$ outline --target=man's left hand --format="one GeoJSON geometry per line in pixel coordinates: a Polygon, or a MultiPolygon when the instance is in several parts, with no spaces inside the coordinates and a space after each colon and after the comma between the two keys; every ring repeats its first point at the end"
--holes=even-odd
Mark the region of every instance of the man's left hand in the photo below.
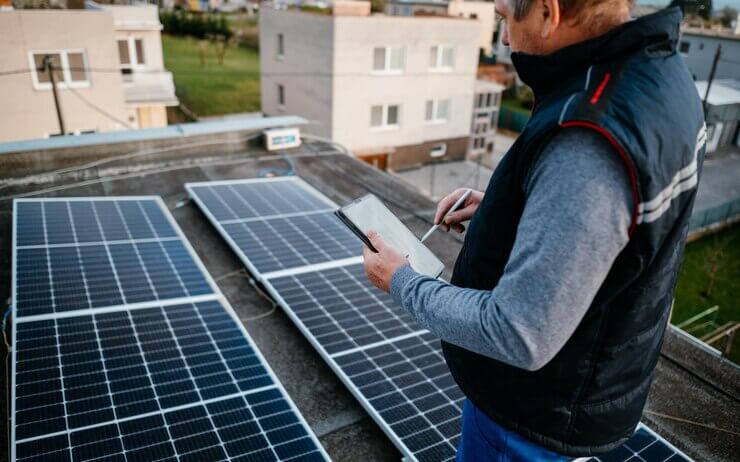
{"type": "Polygon", "coordinates": [[[376,253],[371,250],[366,246],[363,247],[364,267],[366,275],[372,284],[385,292],[389,292],[392,277],[396,270],[405,265],[409,265],[407,258],[393,248],[386,245],[379,234],[374,231],[368,231],[367,237],[378,252],[376,253]]]}

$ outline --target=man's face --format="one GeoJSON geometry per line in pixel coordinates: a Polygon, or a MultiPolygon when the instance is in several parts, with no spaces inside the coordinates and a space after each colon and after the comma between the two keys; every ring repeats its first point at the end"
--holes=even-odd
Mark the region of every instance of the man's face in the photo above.
{"type": "Polygon", "coordinates": [[[542,38],[542,22],[538,16],[539,4],[532,5],[528,13],[525,17],[518,21],[514,19],[514,11],[511,5],[511,0],[496,0],[495,4],[496,12],[499,17],[503,44],[510,47],[513,52],[522,52],[530,54],[546,54],[552,51],[546,40],[542,38]]]}

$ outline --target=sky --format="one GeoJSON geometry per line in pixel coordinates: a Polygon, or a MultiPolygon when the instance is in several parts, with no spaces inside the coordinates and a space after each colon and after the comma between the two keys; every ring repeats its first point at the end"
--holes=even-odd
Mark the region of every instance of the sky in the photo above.
{"type": "MultiPolygon", "coordinates": [[[[740,10],[740,0],[713,0],[713,9],[720,9],[726,6],[730,6],[740,10]]],[[[667,5],[671,0],[638,0],[638,4],[667,5]]]]}

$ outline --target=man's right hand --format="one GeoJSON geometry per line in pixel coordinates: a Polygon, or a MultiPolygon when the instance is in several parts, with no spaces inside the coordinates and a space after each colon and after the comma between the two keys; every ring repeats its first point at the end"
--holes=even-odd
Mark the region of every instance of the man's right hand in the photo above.
{"type": "MultiPolygon", "coordinates": [[[[449,215],[445,220],[445,222],[440,224],[440,228],[446,231],[452,229],[461,234],[465,229],[463,222],[470,220],[477,209],[483,197],[483,192],[473,190],[461,206],[454,212],[449,215]]],[[[439,224],[447,212],[465,192],[468,188],[460,188],[443,198],[438,204],[434,220],[434,224],[439,224]]]]}

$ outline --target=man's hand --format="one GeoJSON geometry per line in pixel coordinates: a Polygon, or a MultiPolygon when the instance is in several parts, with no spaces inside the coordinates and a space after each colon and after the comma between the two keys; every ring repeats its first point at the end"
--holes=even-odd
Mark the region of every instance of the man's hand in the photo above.
{"type": "Polygon", "coordinates": [[[364,267],[366,275],[372,284],[385,292],[389,292],[392,277],[396,270],[405,265],[409,264],[407,258],[393,248],[386,245],[378,233],[374,231],[368,231],[367,237],[378,252],[377,254],[371,250],[366,246],[363,247],[364,267]]]}
{"type": "MultiPolygon", "coordinates": [[[[461,234],[466,229],[461,223],[471,219],[474,213],[477,209],[483,197],[483,192],[473,190],[458,210],[450,214],[439,227],[447,231],[452,229],[461,234]]],[[[446,213],[465,192],[467,188],[460,188],[443,198],[438,204],[434,220],[434,224],[439,224],[446,213]]]]}

